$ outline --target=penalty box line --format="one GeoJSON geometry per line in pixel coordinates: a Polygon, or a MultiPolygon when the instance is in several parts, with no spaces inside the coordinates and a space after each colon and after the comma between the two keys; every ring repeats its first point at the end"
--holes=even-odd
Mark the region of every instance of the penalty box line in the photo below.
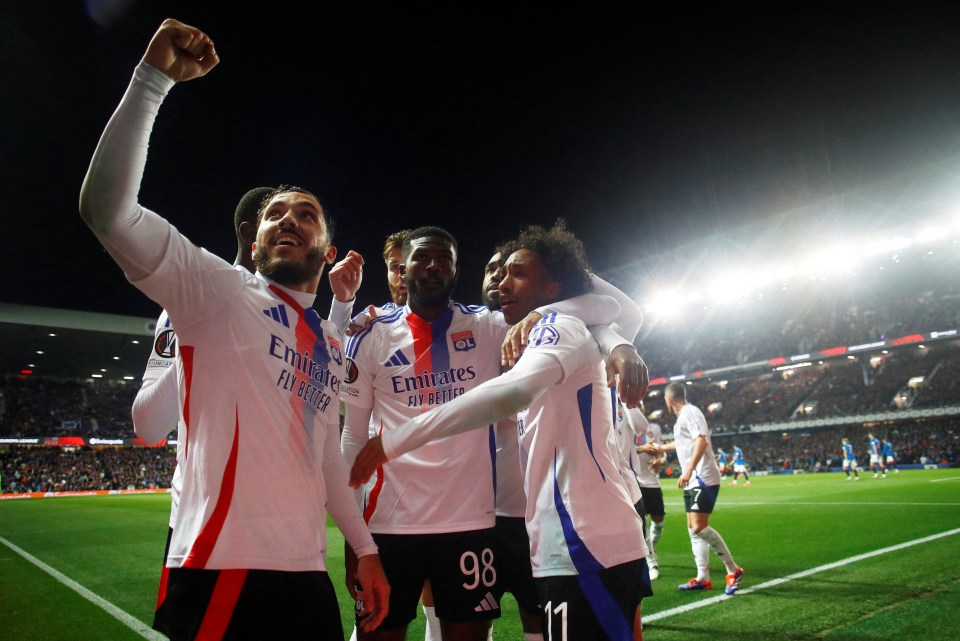
{"type": "Polygon", "coordinates": [[[144,623],[130,615],[108,601],[99,596],[4,538],[0,536],[0,542],[8,548],[20,556],[84,598],[100,608],[144,638],[153,641],[165,641],[167,637],[151,628],[144,623]]]}
{"type": "Polygon", "coordinates": [[[822,572],[834,569],[874,557],[879,556],[946,537],[960,534],[960,528],[947,531],[847,558],[766,582],[753,587],[738,590],[737,594],[732,596],[723,595],[705,599],[643,617],[643,622],[648,623],[686,612],[718,603],[743,595],[766,589],[822,572]]]}

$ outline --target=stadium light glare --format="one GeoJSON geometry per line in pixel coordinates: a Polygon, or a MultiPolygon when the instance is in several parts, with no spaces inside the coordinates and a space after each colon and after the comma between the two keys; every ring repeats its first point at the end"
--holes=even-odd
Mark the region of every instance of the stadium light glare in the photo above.
{"type": "Polygon", "coordinates": [[[666,320],[672,319],[676,317],[680,314],[682,306],[677,301],[682,300],[682,292],[678,291],[664,291],[655,292],[648,300],[646,307],[654,317],[666,320]]]}
{"type": "Polygon", "coordinates": [[[729,272],[720,276],[710,281],[707,289],[710,294],[711,298],[718,302],[726,302],[735,301],[749,297],[754,291],[754,287],[756,279],[754,276],[746,272],[741,273],[729,272]]]}
{"type": "Polygon", "coordinates": [[[928,226],[921,229],[921,230],[913,239],[914,243],[921,244],[940,240],[946,236],[945,232],[932,226],[928,226]]]}
{"type": "Polygon", "coordinates": [[[103,375],[101,374],[92,374],[91,377],[94,378],[103,378],[103,375]]]}

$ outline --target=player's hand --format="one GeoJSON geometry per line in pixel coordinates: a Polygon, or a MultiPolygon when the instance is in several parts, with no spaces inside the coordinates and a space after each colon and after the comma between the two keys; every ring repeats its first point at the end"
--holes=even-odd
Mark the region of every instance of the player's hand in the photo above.
{"type": "Polygon", "coordinates": [[[636,451],[639,453],[649,454],[652,457],[657,457],[661,455],[662,451],[660,447],[656,443],[652,442],[648,442],[636,447],[636,451]]]}
{"type": "Polygon", "coordinates": [[[369,440],[359,452],[350,471],[349,484],[352,488],[357,489],[370,478],[374,471],[388,460],[384,452],[382,444],[382,439],[379,435],[369,439],[369,440]]]}
{"type": "Polygon", "coordinates": [[[363,631],[368,632],[372,631],[378,627],[389,611],[389,603],[390,587],[385,575],[380,559],[377,554],[363,556],[358,560],[356,578],[361,590],[356,593],[357,624],[363,631]]]}
{"type": "Polygon", "coordinates": [[[374,318],[378,316],[377,308],[373,305],[371,305],[353,317],[346,331],[348,337],[352,336],[370,327],[374,318]]]}
{"type": "Polygon", "coordinates": [[[608,387],[617,386],[620,400],[627,408],[636,408],[646,393],[649,382],[649,378],[647,366],[637,353],[635,347],[628,345],[621,345],[614,348],[606,362],[608,387]]]}
{"type": "Polygon", "coordinates": [[[678,480],[678,489],[685,489],[693,473],[687,471],[683,471],[680,476],[678,480]]]}
{"type": "Polygon", "coordinates": [[[362,282],[362,278],[364,261],[361,255],[351,249],[344,258],[336,263],[329,271],[328,276],[331,288],[336,299],[341,302],[347,302],[353,300],[362,282]]]}
{"type": "Polygon", "coordinates": [[[212,39],[199,29],[173,19],[166,19],[152,38],[143,57],[143,61],[159,70],[176,82],[182,82],[205,75],[220,62],[212,39]]]}
{"type": "Polygon", "coordinates": [[[651,473],[658,476],[664,460],[660,458],[655,458],[650,460],[648,467],[651,473]]]}
{"type": "Polygon", "coordinates": [[[506,367],[513,367],[522,354],[526,346],[528,337],[534,326],[542,319],[542,315],[536,311],[532,311],[520,321],[509,329],[502,345],[501,350],[501,364],[506,367]]]}

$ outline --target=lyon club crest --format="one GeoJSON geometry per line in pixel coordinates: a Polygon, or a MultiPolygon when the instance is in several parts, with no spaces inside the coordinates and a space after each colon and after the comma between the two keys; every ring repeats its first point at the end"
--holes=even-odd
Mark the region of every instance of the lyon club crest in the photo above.
{"type": "Polygon", "coordinates": [[[465,352],[476,347],[475,339],[471,331],[466,331],[453,334],[450,337],[452,343],[455,351],[465,352]]]}
{"type": "Polygon", "coordinates": [[[343,365],[343,358],[339,342],[331,337],[327,337],[331,358],[339,365],[343,365]]]}

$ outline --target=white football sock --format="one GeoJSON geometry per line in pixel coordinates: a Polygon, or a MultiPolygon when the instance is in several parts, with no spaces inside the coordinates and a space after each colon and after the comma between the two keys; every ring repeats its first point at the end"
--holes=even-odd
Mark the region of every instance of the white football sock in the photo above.
{"type": "Polygon", "coordinates": [[[700,539],[703,539],[724,563],[728,574],[735,573],[738,567],[734,561],[730,552],[721,535],[711,527],[708,526],[699,532],[700,539]]]}
{"type": "Polygon", "coordinates": [[[440,623],[436,615],[435,607],[431,606],[422,606],[426,619],[425,635],[424,640],[427,641],[441,641],[442,637],[441,636],[440,623]]]}
{"type": "Polygon", "coordinates": [[[709,557],[710,545],[692,528],[688,528],[689,535],[697,569],[697,579],[701,581],[706,581],[710,579],[709,570],[709,557]]]}

